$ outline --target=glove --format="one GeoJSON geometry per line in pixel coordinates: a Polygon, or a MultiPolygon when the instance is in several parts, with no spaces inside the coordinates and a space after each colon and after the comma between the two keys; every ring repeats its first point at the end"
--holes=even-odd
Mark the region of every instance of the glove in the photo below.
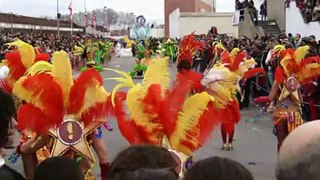
{"type": "Polygon", "coordinates": [[[3,66],[1,67],[0,68],[0,79],[4,79],[7,78],[7,77],[9,73],[9,68],[7,66],[3,66]]]}
{"type": "Polygon", "coordinates": [[[270,102],[270,100],[268,96],[260,96],[262,97],[255,98],[254,101],[256,103],[266,103],[270,102]]]}

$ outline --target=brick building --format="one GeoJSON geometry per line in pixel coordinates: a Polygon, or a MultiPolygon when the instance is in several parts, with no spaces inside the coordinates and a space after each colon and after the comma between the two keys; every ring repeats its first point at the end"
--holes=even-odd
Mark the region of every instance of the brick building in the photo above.
{"type": "Polygon", "coordinates": [[[165,36],[169,36],[169,17],[170,13],[174,11],[178,8],[180,9],[180,12],[210,12],[215,11],[215,0],[165,0],[164,3],[165,3],[164,8],[165,6],[165,36]]]}

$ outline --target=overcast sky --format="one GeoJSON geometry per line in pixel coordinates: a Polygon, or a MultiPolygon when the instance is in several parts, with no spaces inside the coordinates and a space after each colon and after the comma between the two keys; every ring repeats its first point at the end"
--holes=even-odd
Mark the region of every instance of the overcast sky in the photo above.
{"type": "MultiPolygon", "coordinates": [[[[148,19],[156,20],[158,22],[163,22],[164,0],[86,0],[87,10],[93,10],[97,8],[102,8],[105,6],[112,8],[118,11],[134,12],[137,15],[144,15],[148,19]]],[[[55,16],[56,14],[57,0],[0,0],[0,12],[12,12],[17,14],[33,16],[42,16],[46,15],[51,16],[55,16]]],[[[234,10],[234,0],[217,0],[217,10],[221,12],[232,11],[234,10]]],[[[73,12],[84,11],[84,0],[72,0],[73,12]]],[[[60,6],[59,4],[60,11],[63,15],[69,13],[68,8],[71,0],[59,0],[60,6]]]]}

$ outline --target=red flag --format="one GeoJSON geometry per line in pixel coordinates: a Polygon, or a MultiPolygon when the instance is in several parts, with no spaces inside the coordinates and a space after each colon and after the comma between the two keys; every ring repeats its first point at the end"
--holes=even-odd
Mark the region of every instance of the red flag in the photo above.
{"type": "Polygon", "coordinates": [[[70,14],[69,15],[69,19],[72,24],[73,21],[73,16],[72,18],[73,14],[72,5],[72,1],[71,1],[69,6],[68,7],[70,14]]]}
{"type": "Polygon", "coordinates": [[[94,11],[92,19],[92,24],[95,30],[96,27],[96,12],[94,11]]]}

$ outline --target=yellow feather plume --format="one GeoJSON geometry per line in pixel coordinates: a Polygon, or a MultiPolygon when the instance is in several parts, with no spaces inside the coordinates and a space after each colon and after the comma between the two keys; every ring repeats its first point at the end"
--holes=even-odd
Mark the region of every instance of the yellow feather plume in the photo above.
{"type": "Polygon", "coordinates": [[[254,68],[257,63],[256,62],[253,58],[249,59],[248,59],[244,61],[244,62],[240,64],[236,72],[235,73],[240,77],[238,78],[242,79],[244,75],[249,69],[253,67],[254,68]]]}
{"type": "Polygon", "coordinates": [[[106,101],[106,100],[110,94],[105,90],[103,86],[100,86],[99,82],[98,81],[94,83],[91,86],[87,87],[84,98],[84,103],[78,113],[77,111],[77,117],[79,117],[86,111],[90,108],[95,106],[98,103],[105,103],[106,101]]]}
{"type": "Polygon", "coordinates": [[[128,87],[132,88],[136,86],[135,85],[130,75],[131,74],[125,73],[125,72],[113,69],[106,69],[112,71],[118,74],[124,76],[121,78],[108,78],[108,80],[114,80],[118,82],[119,82],[119,84],[115,86],[113,90],[111,95],[112,105],[115,106],[114,98],[116,93],[120,88],[124,87],[128,87]]]}
{"type": "Polygon", "coordinates": [[[32,76],[42,73],[49,72],[51,73],[53,69],[53,67],[50,63],[43,61],[39,61],[37,62],[27,70],[26,75],[28,76],[32,76]]]}
{"type": "Polygon", "coordinates": [[[202,84],[208,88],[207,90],[210,95],[215,98],[214,105],[218,108],[224,108],[229,102],[232,98],[232,95],[235,93],[236,89],[235,85],[238,81],[237,75],[229,70],[228,68],[220,64],[221,65],[215,65],[206,75],[202,80],[202,84]]]}
{"type": "Polygon", "coordinates": [[[233,51],[230,52],[230,54],[233,60],[234,59],[235,59],[237,54],[241,51],[240,50],[239,48],[235,48],[231,50],[233,51]]]}
{"type": "Polygon", "coordinates": [[[41,102],[36,98],[38,97],[34,97],[32,92],[31,91],[27,91],[23,86],[24,81],[27,79],[27,76],[22,76],[14,85],[13,90],[13,94],[17,96],[18,98],[23,100],[27,102],[28,103],[30,103],[37,107],[41,109],[43,109],[45,108],[41,102]]]}
{"type": "Polygon", "coordinates": [[[75,44],[73,51],[72,51],[75,56],[79,56],[83,54],[84,52],[84,48],[80,46],[76,46],[75,44]]]}
{"type": "Polygon", "coordinates": [[[224,51],[226,50],[224,46],[221,42],[216,41],[214,42],[213,43],[213,47],[215,44],[215,51],[217,51],[217,47],[218,48],[224,51]]]}
{"type": "Polygon", "coordinates": [[[8,65],[7,64],[7,60],[2,60],[1,64],[0,62],[0,67],[8,65]]]}
{"type": "Polygon", "coordinates": [[[296,76],[300,82],[302,82],[306,79],[313,78],[311,77],[319,76],[320,74],[320,64],[318,63],[310,63],[312,64],[308,64],[297,73],[296,76]]]}
{"type": "Polygon", "coordinates": [[[7,43],[10,47],[12,46],[16,46],[18,49],[19,50],[22,62],[27,69],[31,67],[33,65],[34,61],[36,54],[35,56],[35,51],[33,47],[33,46],[20,40],[18,40],[11,43],[7,43]]]}
{"type": "Polygon", "coordinates": [[[292,58],[290,54],[287,53],[283,59],[281,59],[280,64],[283,68],[286,75],[289,76],[291,75],[289,71],[288,71],[286,67],[287,67],[287,66],[290,62],[292,58]]]}
{"type": "Polygon", "coordinates": [[[152,114],[149,114],[144,111],[145,108],[143,103],[139,100],[142,99],[145,95],[145,93],[143,93],[141,84],[139,84],[129,90],[127,96],[126,104],[128,108],[129,113],[130,111],[131,120],[134,121],[137,126],[142,127],[143,127],[144,130],[148,135],[144,137],[149,142],[153,144],[160,144],[160,142],[162,134],[157,134],[155,130],[162,126],[161,125],[151,120],[155,119],[154,118],[152,114]]]}
{"type": "Polygon", "coordinates": [[[286,50],[285,46],[283,45],[277,45],[273,48],[272,52],[274,52],[286,50]]]}
{"type": "Polygon", "coordinates": [[[159,59],[155,58],[157,59],[153,59],[148,67],[147,71],[145,73],[144,78],[142,84],[143,86],[142,91],[146,93],[150,85],[155,84],[160,84],[162,88],[162,92],[164,93],[165,89],[167,89],[169,85],[170,80],[170,76],[168,72],[168,58],[159,59]]]}
{"type": "Polygon", "coordinates": [[[303,46],[296,49],[294,53],[296,63],[300,64],[301,60],[305,58],[305,56],[309,53],[310,47],[306,45],[307,46],[303,46]]]}
{"type": "Polygon", "coordinates": [[[193,144],[194,147],[200,147],[200,145],[198,141],[198,137],[200,133],[200,129],[196,126],[199,124],[199,120],[201,116],[206,109],[209,102],[214,100],[213,99],[210,95],[205,92],[198,94],[196,94],[186,99],[186,101],[184,102],[182,111],[179,114],[177,121],[177,125],[175,130],[169,138],[172,146],[175,150],[185,153],[187,155],[191,155],[193,151],[188,148],[188,147],[181,143],[183,141],[187,141],[192,144],[193,144]],[[187,131],[192,131],[192,136],[187,136],[187,131]]]}
{"type": "Polygon", "coordinates": [[[70,90],[74,83],[73,81],[72,70],[70,60],[68,54],[64,51],[54,52],[52,59],[53,66],[53,70],[52,72],[55,79],[61,86],[64,95],[65,105],[67,104],[67,103],[70,90]]]}

